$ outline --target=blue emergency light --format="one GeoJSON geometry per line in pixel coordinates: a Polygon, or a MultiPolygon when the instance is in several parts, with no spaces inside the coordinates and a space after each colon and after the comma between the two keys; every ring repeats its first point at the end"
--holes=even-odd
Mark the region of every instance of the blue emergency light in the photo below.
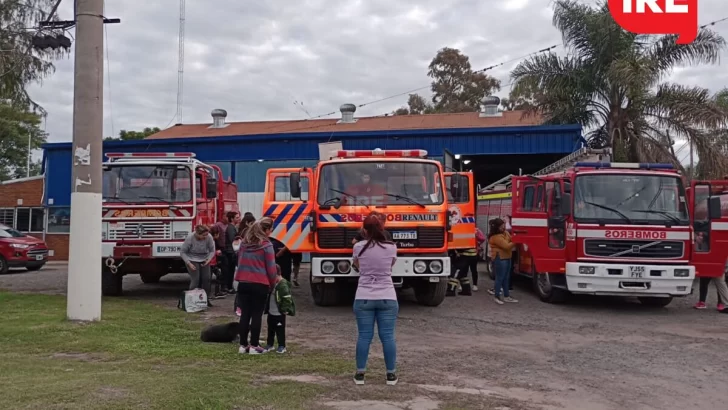
{"type": "Polygon", "coordinates": [[[618,163],[596,162],[577,162],[574,167],[601,168],[624,169],[635,169],[670,170],[675,169],[673,165],[668,163],[618,163]]]}

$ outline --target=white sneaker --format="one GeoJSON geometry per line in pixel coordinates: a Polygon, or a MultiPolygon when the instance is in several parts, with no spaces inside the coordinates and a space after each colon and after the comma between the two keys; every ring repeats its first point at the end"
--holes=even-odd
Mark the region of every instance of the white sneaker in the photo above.
{"type": "Polygon", "coordinates": [[[494,300],[497,304],[502,305],[504,304],[504,301],[499,297],[495,297],[494,300]]]}
{"type": "Polygon", "coordinates": [[[248,346],[242,346],[242,344],[239,348],[238,353],[241,354],[247,354],[248,352],[248,346]]]}
{"type": "Polygon", "coordinates": [[[473,287],[472,285],[472,291],[478,291],[478,287],[474,285],[473,287]]]}
{"type": "Polygon", "coordinates": [[[511,297],[505,297],[503,300],[508,303],[518,303],[518,300],[515,299],[511,297]]]}

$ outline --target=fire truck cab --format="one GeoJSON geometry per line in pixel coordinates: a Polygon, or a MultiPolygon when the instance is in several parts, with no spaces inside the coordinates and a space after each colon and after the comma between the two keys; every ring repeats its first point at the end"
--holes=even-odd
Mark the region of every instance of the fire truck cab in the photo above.
{"type": "Polygon", "coordinates": [[[512,213],[513,239],[518,245],[519,273],[532,277],[535,290],[544,302],[562,301],[568,293],[597,295],[636,296],[644,305],[665,306],[676,296],[685,296],[691,293],[696,270],[691,262],[695,256],[688,200],[681,175],[669,164],[577,163],[563,171],[541,176],[516,176],[512,182],[512,213]]]}
{"type": "Polygon", "coordinates": [[[186,271],[180,256],[181,245],[197,224],[213,225],[228,211],[239,212],[237,201],[237,187],[231,180],[224,181],[219,167],[196,160],[194,153],[109,153],[103,167],[102,249],[102,287],[104,295],[120,295],[122,291],[122,277],[128,274],[140,274],[144,283],[154,283],[167,273],[186,271]]]}
{"type": "MultiPolygon", "coordinates": [[[[365,217],[374,210],[386,216],[385,228],[398,248],[398,257],[392,269],[394,286],[401,288],[413,287],[417,301],[424,305],[437,306],[444,300],[448,277],[450,273],[450,259],[447,254],[449,238],[453,235],[441,163],[426,158],[426,150],[401,150],[338,150],[329,157],[320,161],[314,169],[268,169],[263,214],[274,219],[273,237],[284,243],[292,252],[311,252],[311,288],[314,302],[321,307],[351,301],[357,286],[359,274],[352,266],[352,249],[365,217]]],[[[455,176],[459,187],[466,187],[468,183],[465,175],[455,176]]],[[[453,188],[453,197],[462,197],[461,188],[453,188]]]]}

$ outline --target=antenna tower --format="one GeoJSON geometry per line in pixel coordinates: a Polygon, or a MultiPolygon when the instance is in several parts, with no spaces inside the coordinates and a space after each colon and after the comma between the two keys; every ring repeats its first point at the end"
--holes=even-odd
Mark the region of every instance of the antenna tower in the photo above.
{"type": "Polygon", "coordinates": [[[179,23],[179,31],[178,38],[179,42],[178,61],[178,82],[176,115],[177,123],[182,123],[183,91],[184,93],[184,51],[185,47],[184,43],[185,33],[185,0],[180,0],[179,23]]]}

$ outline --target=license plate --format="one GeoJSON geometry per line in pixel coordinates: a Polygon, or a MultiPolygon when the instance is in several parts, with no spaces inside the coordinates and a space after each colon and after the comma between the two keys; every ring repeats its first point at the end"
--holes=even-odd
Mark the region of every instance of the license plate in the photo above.
{"type": "Polygon", "coordinates": [[[181,247],[179,246],[158,246],[157,248],[157,252],[160,253],[180,253],[181,251],[181,247]]]}
{"type": "Polygon", "coordinates": [[[331,277],[326,277],[325,279],[324,277],[324,282],[327,283],[333,283],[335,282],[335,278],[331,277]]]}
{"type": "Polygon", "coordinates": [[[35,258],[38,261],[40,261],[44,259],[44,255],[36,255],[35,258]]]}
{"type": "Polygon", "coordinates": [[[417,232],[415,231],[402,231],[398,232],[393,232],[392,235],[393,240],[416,240],[417,238],[417,232]]]}
{"type": "Polygon", "coordinates": [[[630,266],[629,269],[630,277],[633,278],[643,278],[644,276],[645,271],[645,267],[643,266],[630,266]]]}
{"type": "Polygon", "coordinates": [[[430,277],[428,282],[437,283],[441,280],[440,279],[439,277],[430,277]]]}

